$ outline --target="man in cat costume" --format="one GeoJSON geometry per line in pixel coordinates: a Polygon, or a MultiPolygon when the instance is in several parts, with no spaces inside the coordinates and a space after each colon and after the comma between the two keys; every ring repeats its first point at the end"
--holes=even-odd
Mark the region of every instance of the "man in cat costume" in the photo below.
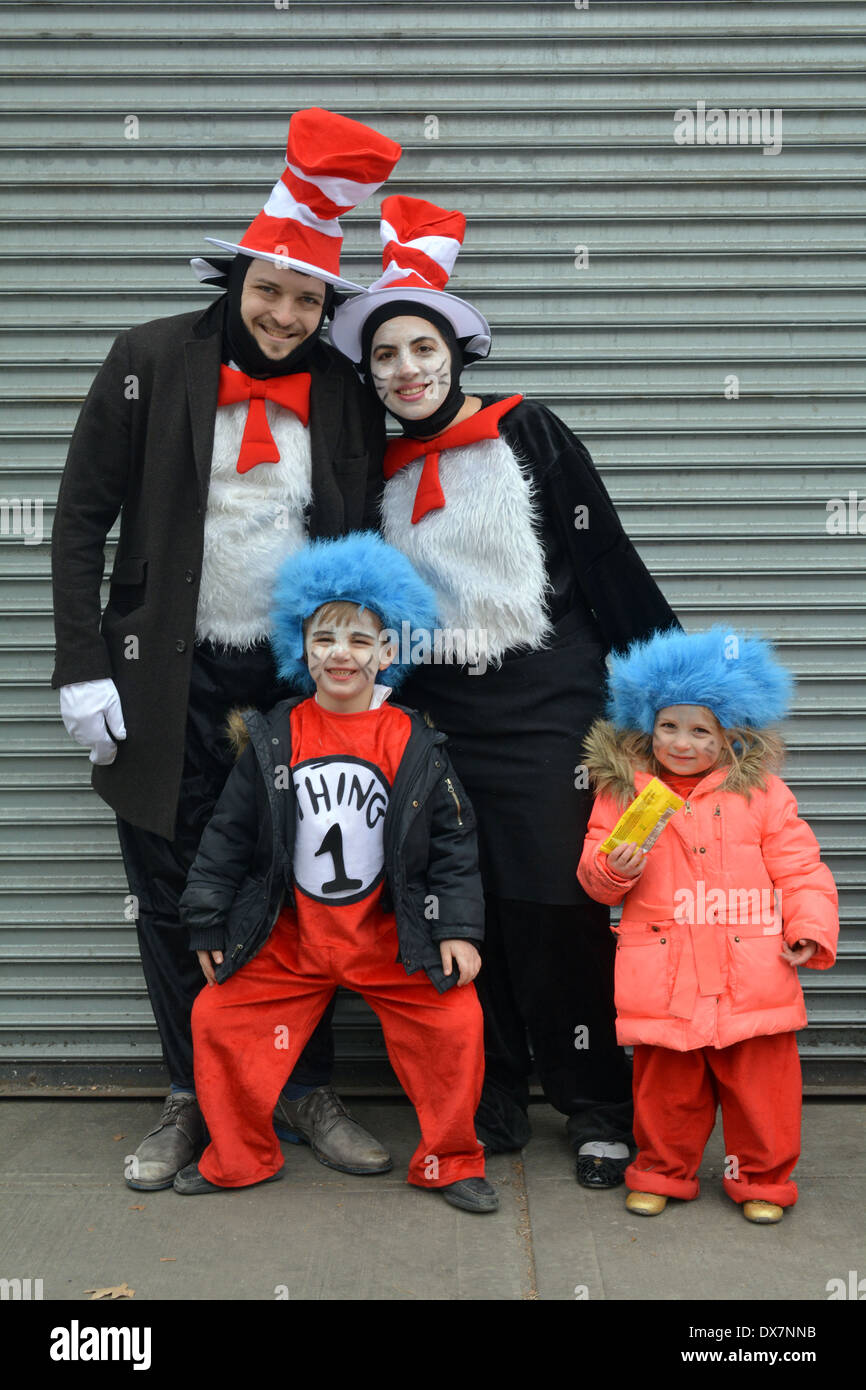
{"type": "MultiPolygon", "coordinates": [[[[365,395],[349,366],[318,336],[340,289],[358,289],[338,273],[342,235],[337,217],[365,199],[389,176],[401,153],[399,145],[357,122],[314,107],[291,116],[284,174],[238,244],[206,239],[235,254],[234,259],[191,262],[199,279],[226,289],[206,310],[153,321],[120,334],[91,388],[71,442],[52,537],[57,660],[53,678],[67,730],[91,751],[94,789],[115,811],[126,873],[137,904],[141,959],[172,1086],[161,1120],[125,1165],[128,1184],[141,1191],[170,1187],[176,1172],[197,1157],[207,1139],[194,1093],[190,1013],[202,976],[178,922],[177,904],[200,838],[232,763],[222,732],[227,710],[238,704],[268,709],[282,694],[268,643],[270,586],[283,558],[313,537],[336,536],[365,525],[381,464],[384,437],[379,409],[365,395]],[[120,532],[105,612],[100,599],[106,537],[119,514],[120,532]]],[[[329,1085],[332,1056],[330,1018],[325,1019],[300,1060],[275,1116],[282,1136],[307,1139],[322,1162],[350,1172],[387,1172],[390,1156],[347,1114],[329,1085]]]]}

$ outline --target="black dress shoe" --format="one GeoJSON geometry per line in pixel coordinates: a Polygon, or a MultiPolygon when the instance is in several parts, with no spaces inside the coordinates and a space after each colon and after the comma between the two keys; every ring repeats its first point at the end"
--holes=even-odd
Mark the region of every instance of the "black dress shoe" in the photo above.
{"type": "Polygon", "coordinates": [[[629,1157],[618,1159],[585,1154],[577,1156],[576,1171],[577,1181],[581,1186],[592,1189],[612,1189],[624,1183],[625,1171],[631,1161],[629,1157]]]}
{"type": "MultiPolygon", "coordinates": [[[[173,1184],[174,1190],[182,1195],[203,1195],[243,1190],[243,1188],[221,1186],[212,1183],[201,1174],[197,1163],[188,1166],[176,1174],[173,1184]]],[[[253,1186],[280,1180],[285,1176],[282,1168],[275,1173],[257,1183],[249,1184],[244,1186],[253,1186]]]]}
{"type": "Polygon", "coordinates": [[[464,1179],[437,1189],[445,1200],[452,1205],[467,1211],[484,1213],[496,1211],[499,1206],[499,1198],[495,1189],[484,1178],[476,1177],[464,1179]]]}

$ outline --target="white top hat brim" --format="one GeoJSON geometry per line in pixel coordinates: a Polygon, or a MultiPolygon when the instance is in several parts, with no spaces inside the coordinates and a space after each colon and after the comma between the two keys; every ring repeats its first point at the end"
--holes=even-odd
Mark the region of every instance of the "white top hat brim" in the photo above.
{"type": "Polygon", "coordinates": [[[363,327],[370,315],[383,304],[396,301],[408,301],[437,310],[450,322],[458,339],[469,339],[465,348],[485,358],[490,351],[491,333],[488,322],[472,304],[444,291],[414,287],[401,288],[398,282],[383,289],[366,291],[338,308],[329,327],[330,340],[337,349],[357,365],[361,361],[363,327]]]}
{"type": "MultiPolygon", "coordinates": [[[[321,268],[296,258],[257,250],[205,236],[204,240],[222,249],[245,255],[252,259],[260,259],[270,261],[282,269],[290,269],[312,276],[341,289],[362,292],[365,288],[321,268]]],[[[197,274],[199,274],[195,264],[191,262],[197,274]]]]}

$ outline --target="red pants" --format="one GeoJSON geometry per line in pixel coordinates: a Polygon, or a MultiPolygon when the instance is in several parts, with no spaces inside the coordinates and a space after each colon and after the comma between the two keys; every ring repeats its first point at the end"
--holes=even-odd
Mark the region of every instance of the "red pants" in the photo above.
{"type": "Polygon", "coordinates": [[[410,976],[396,960],[397,940],[393,926],[378,935],[365,932],[357,943],[302,940],[293,918],[281,915],[264,949],[247,965],[221,985],[206,986],[197,997],[192,1012],[196,1091],[212,1140],[198,1164],[202,1175],[217,1185],[236,1188],[260,1181],[282,1168],[283,1158],[272,1124],[272,1109],[303,1048],[338,984],[361,994],[380,1018],[391,1063],[418,1116],[422,1138],[410,1162],[408,1181],[419,1186],[437,1187],[484,1174],[483,1154],[473,1127],[483,1079],[483,1025],[474,985],[454,986],[441,996],[421,970],[410,976]]]}
{"type": "Polygon", "coordinates": [[[796,1037],[792,1032],[752,1038],[722,1049],[706,1048],[685,1052],[641,1044],[634,1047],[635,1138],[640,1151],[624,1175],[628,1189],[690,1200],[698,1197],[699,1183],[696,1174],[715,1121],[717,1105],[721,1103],[726,1155],[723,1188],[737,1204],[756,1199],[791,1207],[797,1200],[797,1185],[789,1178],[799,1158],[802,1084],[796,1037]]]}

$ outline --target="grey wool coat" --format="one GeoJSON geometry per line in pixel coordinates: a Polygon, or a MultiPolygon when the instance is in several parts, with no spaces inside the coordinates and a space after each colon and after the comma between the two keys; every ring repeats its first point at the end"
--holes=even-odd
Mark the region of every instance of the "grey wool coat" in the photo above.
{"type": "MultiPolygon", "coordinates": [[[[185,731],[218,388],[225,295],[203,311],[155,320],[120,334],[93,383],[74,431],[60,488],[52,539],[56,659],[52,687],[110,677],[118,687],[127,731],[112,765],[93,767],[92,786],[125,821],[173,839],[184,753],[185,731]],[[120,532],[106,609],[101,613],[100,587],[105,567],[105,540],[119,514],[120,532]]],[[[307,523],[310,537],[336,536],[375,523],[375,498],[382,480],[383,416],[349,364],[325,343],[319,341],[304,365],[311,372],[310,419],[313,502],[307,523]]]]}

